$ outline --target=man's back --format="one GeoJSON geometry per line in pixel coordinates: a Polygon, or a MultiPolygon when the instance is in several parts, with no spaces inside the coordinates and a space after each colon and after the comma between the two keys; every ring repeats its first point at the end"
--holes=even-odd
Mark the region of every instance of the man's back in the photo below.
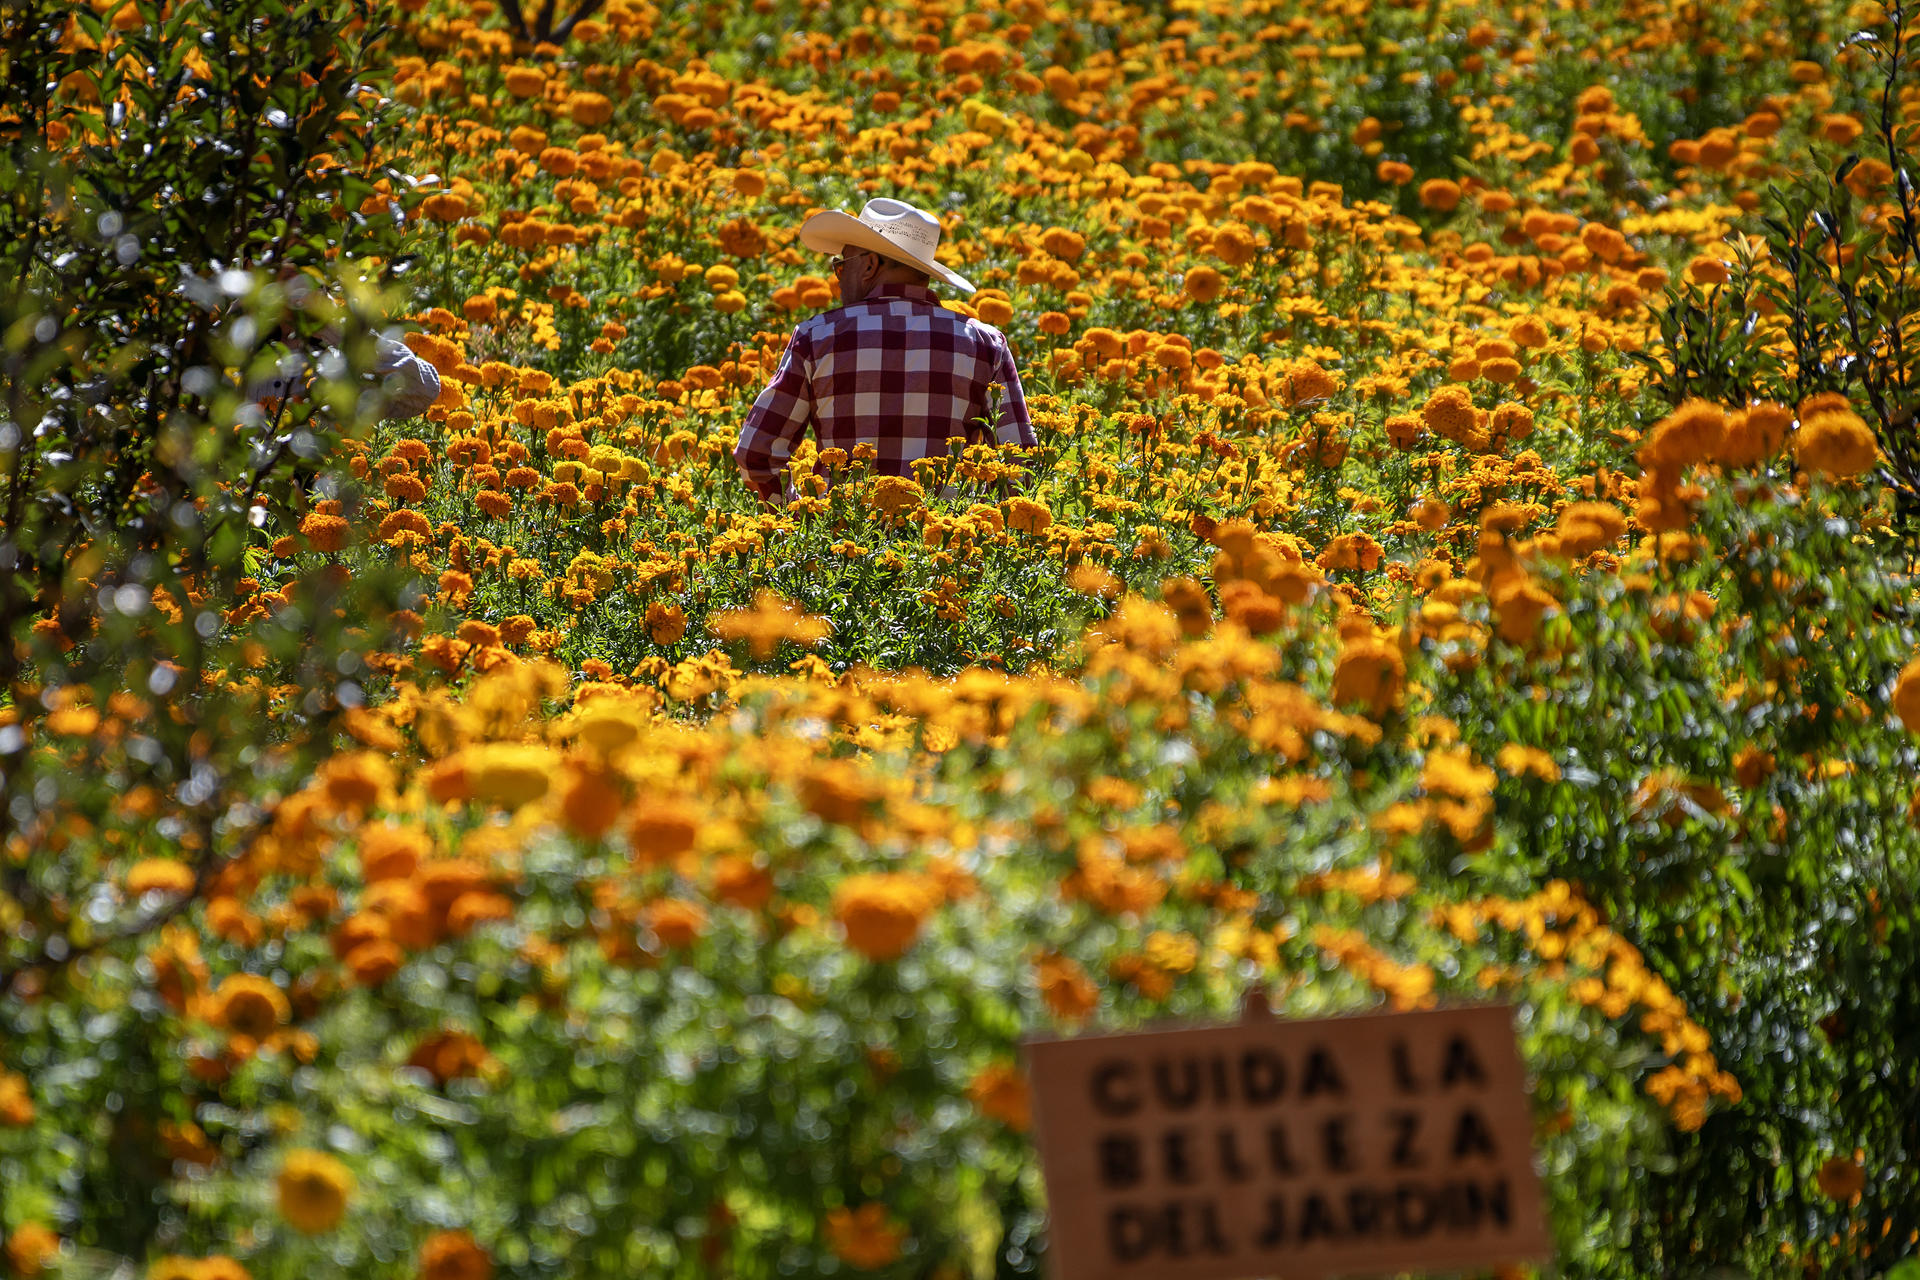
{"type": "Polygon", "coordinates": [[[822,448],[872,444],[877,451],[876,472],[912,477],[914,460],[946,454],[948,437],[977,433],[992,404],[990,387],[997,384],[1005,390],[994,432],[997,441],[1032,446],[1035,439],[1009,345],[999,329],[942,307],[928,287],[910,284],[883,284],[860,301],[816,316],[797,328],[777,371],[748,413],[734,455],[748,479],[764,498],[775,495],[792,448],[812,422],[822,448]]]}

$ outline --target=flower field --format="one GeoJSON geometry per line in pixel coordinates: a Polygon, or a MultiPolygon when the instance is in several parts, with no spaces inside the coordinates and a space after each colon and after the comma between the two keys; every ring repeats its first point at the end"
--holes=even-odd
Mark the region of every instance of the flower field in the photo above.
{"type": "Polygon", "coordinates": [[[1021,1037],[1229,1015],[1257,987],[1287,1016],[1499,998],[1515,1005],[1556,1254],[1542,1276],[1882,1276],[1920,1273],[1920,461],[1915,200],[1905,164],[1920,106],[1907,14],[1875,4],[1213,0],[905,6],[566,4],[36,1],[2,22],[24,96],[0,108],[7,149],[0,571],[10,650],[0,720],[0,1272],[149,1278],[866,1276],[960,1279],[1044,1274],[1045,1216],[1021,1037]],[[795,239],[805,215],[882,195],[938,213],[943,260],[982,287],[945,304],[1003,329],[1018,356],[1039,448],[954,442],[908,478],[801,444],[783,504],[761,505],[731,457],[743,418],[798,322],[838,303],[831,271],[795,239]],[[444,385],[423,417],[383,421],[353,379],[387,313],[444,385]],[[306,396],[262,405],[249,387],[323,324],[331,335],[306,396]]]}

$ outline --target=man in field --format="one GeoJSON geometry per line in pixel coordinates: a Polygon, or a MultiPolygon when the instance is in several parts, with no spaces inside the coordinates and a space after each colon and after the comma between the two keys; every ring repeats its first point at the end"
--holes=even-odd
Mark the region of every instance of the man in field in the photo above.
{"type": "Polygon", "coordinates": [[[781,501],[783,475],[793,447],[811,423],[822,449],[873,445],[876,473],[912,477],[915,459],[946,456],[951,436],[1032,447],[1037,443],[1010,347],[998,328],[941,307],[930,286],[934,278],[971,294],[975,286],[935,260],[941,225],[932,215],[902,201],[877,197],[856,218],[840,210],[817,213],[800,227],[800,242],[817,252],[832,254],[842,305],[799,324],[776,371],[748,413],[734,456],[744,476],[765,502],[781,501]]]}

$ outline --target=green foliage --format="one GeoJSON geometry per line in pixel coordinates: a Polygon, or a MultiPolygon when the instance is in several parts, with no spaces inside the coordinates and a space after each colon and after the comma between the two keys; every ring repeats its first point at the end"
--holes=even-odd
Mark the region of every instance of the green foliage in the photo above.
{"type": "MultiPolygon", "coordinates": [[[[381,394],[358,375],[373,368],[374,330],[391,299],[359,276],[397,246],[394,219],[360,212],[381,172],[374,157],[384,128],[371,70],[380,31],[374,7],[331,2],[131,3],[117,9],[118,58],[98,54],[107,19],[89,7],[31,0],[0,13],[9,94],[0,124],[0,650],[0,862],[0,996],[27,989],[60,1000],[87,981],[62,963],[149,932],[192,900],[121,894],[98,850],[69,842],[105,830],[129,853],[181,858],[197,890],[207,887],[259,831],[278,790],[298,784],[327,745],[330,717],[362,700],[359,653],[379,639],[379,599],[397,587],[390,572],[353,579],[326,565],[291,578],[266,602],[250,598],[271,541],[295,532],[314,499],[330,497],[350,514],[359,499],[318,470],[340,439],[365,429],[381,394]],[[263,404],[260,388],[296,353],[313,352],[287,395],[263,404]],[[58,754],[27,748],[48,729],[70,735],[58,754]],[[132,731],[92,731],[119,717],[132,731]]],[[[76,1168],[101,1241],[128,1248],[152,1231],[152,1188],[165,1169],[127,1157],[122,1137],[166,1114],[165,1065],[151,1055],[140,1008],[120,1008],[59,1032],[102,1046],[89,1112],[106,1139],[76,1168]]]]}

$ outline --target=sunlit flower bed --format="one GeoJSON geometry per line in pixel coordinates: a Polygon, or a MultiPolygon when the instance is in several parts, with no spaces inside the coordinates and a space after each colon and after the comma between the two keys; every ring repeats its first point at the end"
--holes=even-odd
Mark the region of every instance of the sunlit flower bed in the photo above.
{"type": "MultiPolygon", "coordinates": [[[[1496,998],[1516,1004],[1561,1274],[1656,1276],[1713,1266],[1879,1276],[1920,1232],[1911,1133],[1879,1070],[1914,999],[1877,984],[1913,946],[1920,682],[1909,558],[1880,485],[1872,410],[1845,390],[1712,399],[1676,392],[1659,312],[1733,282],[1791,278],[1754,238],[1768,184],[1837,159],[1879,123],[1875,66],[1839,41],[1881,9],[1669,6],[1244,5],[677,9],[613,0],[557,46],[516,45],[492,3],[407,3],[389,93],[413,112],[399,161],[420,185],[370,195],[360,214],[411,219],[421,305],[408,341],[446,380],[425,418],[383,424],[339,459],[350,479],[269,544],[229,627],[272,615],[296,572],[403,567],[415,580],[332,756],[205,885],[135,788],[102,826],[47,837],[104,860],[115,902],[202,898],[124,955],[22,980],[0,1020],[0,1230],[20,1275],[97,1264],[118,1195],[144,1194],[148,1277],[1034,1275],[1044,1219],[1020,1036],[1230,1013],[1255,985],[1294,1015],[1496,998]],[[806,213],[902,197],[943,215],[943,258],[983,287],[946,305],[1004,328],[1020,359],[1040,448],[956,444],[912,478],[872,475],[866,457],[800,447],[783,506],[761,507],[730,457],[742,417],[799,321],[837,302],[829,271],[794,238],[806,213]],[[137,1051],[140,1092],[112,1093],[137,1051]]],[[[157,710],[138,699],[57,711],[35,749],[121,741],[157,710]]],[[[1868,154],[1839,183],[1869,232],[1898,207],[1893,165],[1868,154]]],[[[303,697],[264,657],[219,679],[284,721],[303,697]]],[[[1794,309],[1770,305],[1742,340],[1795,361],[1794,309]]]]}

